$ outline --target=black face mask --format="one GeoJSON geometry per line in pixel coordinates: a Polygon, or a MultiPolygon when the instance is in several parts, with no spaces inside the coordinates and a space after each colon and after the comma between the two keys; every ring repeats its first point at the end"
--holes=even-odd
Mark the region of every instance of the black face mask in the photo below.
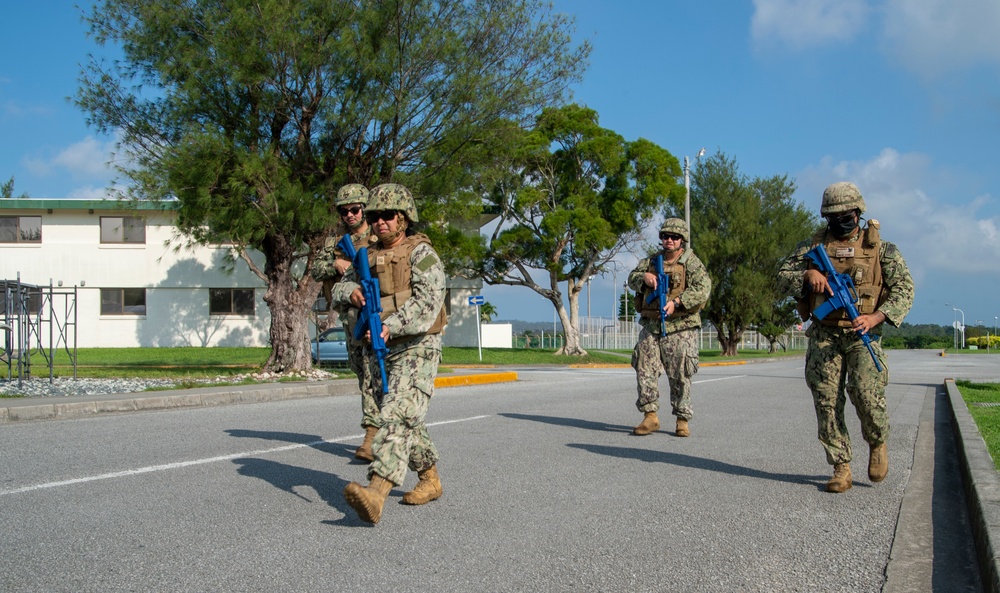
{"type": "Polygon", "coordinates": [[[858,226],[858,218],[852,213],[850,216],[844,215],[837,217],[832,216],[828,219],[828,230],[836,237],[848,237],[858,226]]]}

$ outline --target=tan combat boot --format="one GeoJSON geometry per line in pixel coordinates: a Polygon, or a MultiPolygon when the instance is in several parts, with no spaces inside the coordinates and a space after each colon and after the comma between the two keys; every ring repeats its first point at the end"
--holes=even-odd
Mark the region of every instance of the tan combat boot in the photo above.
{"type": "Polygon", "coordinates": [[[675,433],[677,437],[688,437],[690,433],[688,425],[688,421],[686,419],[678,418],[676,422],[676,428],[675,433]]]}
{"type": "Polygon", "coordinates": [[[645,412],[643,421],[633,429],[633,434],[642,436],[643,435],[647,435],[660,429],[660,424],[656,412],[645,412]]]}
{"type": "Polygon", "coordinates": [[[870,454],[868,470],[869,477],[872,482],[881,482],[886,476],[888,472],[887,446],[884,442],[877,446],[870,446],[870,454]]]}
{"type": "Polygon", "coordinates": [[[373,440],[378,430],[378,428],[374,426],[365,426],[366,433],[363,442],[354,453],[354,458],[370,463],[374,461],[374,456],[372,448],[373,440]]]}
{"type": "Polygon", "coordinates": [[[366,487],[352,481],[344,490],[345,500],[357,511],[360,520],[374,524],[378,522],[381,516],[384,503],[394,484],[375,474],[371,479],[370,484],[366,487]]]}
{"type": "Polygon", "coordinates": [[[844,492],[852,487],[852,475],[849,463],[839,463],[834,466],[834,476],[826,483],[826,491],[833,493],[840,493],[844,492]]]}
{"type": "Polygon", "coordinates": [[[442,496],[443,490],[440,481],[438,472],[435,465],[428,469],[418,472],[419,481],[412,491],[405,493],[402,498],[403,503],[411,505],[421,505],[437,499],[442,496]]]}

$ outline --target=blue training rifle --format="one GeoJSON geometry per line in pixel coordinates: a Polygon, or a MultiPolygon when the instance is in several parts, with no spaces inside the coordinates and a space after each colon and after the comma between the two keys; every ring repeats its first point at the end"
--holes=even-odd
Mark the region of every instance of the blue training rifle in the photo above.
{"type": "Polygon", "coordinates": [[[649,304],[655,299],[659,299],[660,326],[661,336],[665,334],[665,324],[667,315],[665,312],[669,287],[669,275],[664,272],[663,263],[663,255],[659,253],[654,260],[654,265],[656,269],[657,279],[657,288],[646,298],[645,303],[649,304]]]}
{"type": "MultiPolygon", "coordinates": [[[[833,292],[833,296],[827,295],[827,300],[818,306],[812,313],[818,319],[822,319],[835,310],[845,310],[852,322],[860,315],[856,307],[858,299],[855,286],[850,275],[837,272],[833,266],[826,251],[822,245],[817,245],[805,254],[827,278],[829,285],[833,292]]],[[[872,346],[872,336],[860,330],[856,330],[859,337],[867,348],[878,371],[883,370],[872,346]]],[[[878,335],[873,337],[878,340],[878,335]]]]}
{"type": "Polygon", "coordinates": [[[353,332],[355,340],[360,340],[364,337],[365,331],[369,332],[373,351],[379,364],[383,394],[388,393],[388,384],[385,363],[387,348],[382,335],[382,324],[380,315],[382,311],[379,280],[371,274],[366,247],[356,250],[349,235],[345,235],[336,245],[351,260],[356,272],[365,302],[360,312],[358,321],[353,332]]]}

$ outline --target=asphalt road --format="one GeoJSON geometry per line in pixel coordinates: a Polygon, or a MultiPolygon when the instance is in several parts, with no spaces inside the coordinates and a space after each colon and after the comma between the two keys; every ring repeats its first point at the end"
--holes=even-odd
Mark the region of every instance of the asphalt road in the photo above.
{"type": "Polygon", "coordinates": [[[801,358],[740,366],[703,367],[696,377],[691,438],[676,438],[667,411],[663,431],[641,438],[629,433],[642,416],[634,409],[635,385],[632,369],[518,369],[519,382],[439,389],[427,420],[442,457],[443,498],[420,508],[401,505],[398,498],[416,479],[393,491],[378,526],[360,523],[340,494],[348,481],[364,479],[365,467],[351,458],[362,435],[357,397],[330,397],[0,425],[0,591],[233,591],[575,591],[812,591],[979,590],[973,564],[940,566],[947,553],[920,561],[921,537],[933,548],[948,540],[955,558],[968,558],[971,542],[962,536],[961,508],[921,512],[905,494],[923,489],[929,509],[956,492],[943,473],[912,472],[934,430],[940,383],[947,377],[999,380],[1000,371],[983,357],[937,357],[935,352],[890,352],[890,473],[880,485],[867,482],[867,451],[852,407],[847,424],[857,443],[853,490],[837,496],[823,492],[830,471],[817,440],[813,406],[803,380],[801,358]],[[887,583],[890,559],[918,582],[916,590],[887,583]]]}

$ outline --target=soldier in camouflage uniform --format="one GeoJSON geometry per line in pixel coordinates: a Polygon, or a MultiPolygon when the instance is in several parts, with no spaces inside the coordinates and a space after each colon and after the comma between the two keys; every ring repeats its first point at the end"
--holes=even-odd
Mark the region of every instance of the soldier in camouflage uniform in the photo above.
{"type": "Polygon", "coordinates": [[[804,376],[813,396],[818,426],[818,437],[825,450],[828,463],[834,466],[834,474],[825,487],[828,492],[842,493],[853,486],[851,469],[852,448],[845,421],[845,389],[861,421],[862,435],[870,449],[868,471],[871,482],[881,482],[888,473],[887,441],[889,433],[889,422],[885,395],[888,373],[886,358],[876,334],[884,321],[898,327],[911,307],[914,296],[914,285],[905,260],[895,245],[880,239],[878,221],[870,220],[863,228],[860,224],[866,205],[858,188],[850,182],[837,182],[825,189],[820,213],[828,222],[812,239],[799,245],[791,256],[783,262],[778,274],[779,290],[798,300],[804,319],[832,293],[827,279],[805,255],[814,246],[823,245],[837,273],[849,274],[856,287],[859,316],[852,322],[844,311],[833,311],[822,320],[813,319],[806,333],[809,338],[804,376]],[[872,334],[871,345],[883,369],[878,371],[858,332],[872,334]]]}
{"type": "Polygon", "coordinates": [[[660,424],[657,414],[659,407],[659,375],[665,372],[669,382],[672,413],[677,417],[675,433],[678,437],[689,437],[689,421],[693,415],[690,398],[691,378],[698,370],[699,359],[698,334],[702,325],[699,311],[707,301],[711,290],[711,280],[703,264],[694,253],[686,248],[689,237],[686,223],[677,217],[665,220],[659,232],[662,249],[664,272],[669,275],[670,283],[665,311],[667,316],[662,334],[659,298],[646,303],[647,296],[657,288],[657,276],[652,257],[642,259],[628,277],[628,286],[637,293],[635,300],[642,330],[633,352],[631,363],[637,374],[638,394],[636,405],[645,418],[632,430],[635,435],[647,435],[659,429],[660,424]]]}
{"type": "MultiPolygon", "coordinates": [[[[368,246],[371,233],[364,216],[364,209],[369,200],[369,191],[361,184],[349,184],[340,188],[334,201],[334,205],[341,219],[335,231],[326,241],[322,250],[314,260],[311,272],[313,278],[324,282],[323,293],[328,302],[332,302],[332,286],[342,279],[352,263],[336,246],[343,236],[349,234],[356,250],[368,246]]],[[[379,425],[379,410],[376,398],[367,375],[367,362],[364,355],[364,343],[353,338],[353,330],[357,319],[356,312],[345,306],[341,306],[337,308],[339,318],[345,328],[349,367],[357,376],[362,398],[362,428],[366,431],[363,441],[354,454],[355,458],[368,462],[373,461],[372,442],[379,425]]]]}
{"type": "MultiPolygon", "coordinates": [[[[440,456],[426,429],[425,421],[441,356],[442,333],[447,322],[444,308],[445,276],[443,264],[426,236],[414,232],[412,226],[419,221],[413,198],[408,188],[395,184],[384,184],[373,189],[366,217],[378,242],[368,249],[372,275],[380,279],[383,336],[389,350],[384,363],[389,384],[380,409],[380,425],[373,442],[374,462],[369,466],[367,487],[352,481],[344,490],[345,498],[364,522],[378,523],[384,503],[393,486],[402,485],[408,469],[417,472],[419,480],[413,490],[403,495],[402,503],[420,505],[439,498],[443,493],[436,464],[440,456]]],[[[334,301],[348,303],[357,308],[364,307],[364,298],[353,272],[349,271],[345,280],[333,288],[334,301]]],[[[370,373],[375,388],[382,391],[377,359],[369,352],[370,373]]]]}

